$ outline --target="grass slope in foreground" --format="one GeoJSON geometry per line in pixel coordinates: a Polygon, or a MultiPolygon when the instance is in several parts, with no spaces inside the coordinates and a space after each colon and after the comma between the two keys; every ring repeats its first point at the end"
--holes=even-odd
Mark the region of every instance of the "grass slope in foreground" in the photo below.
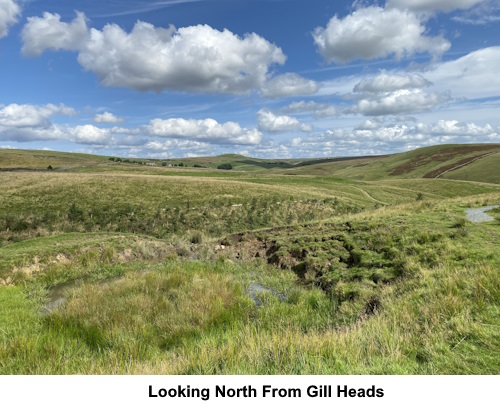
{"type": "MultiPolygon", "coordinates": [[[[0,366],[3,373],[45,374],[62,373],[192,373],[196,374],[235,373],[348,374],[352,373],[403,374],[497,374],[500,370],[500,287],[498,245],[500,238],[500,223],[472,224],[464,221],[464,207],[485,203],[481,197],[433,203],[425,202],[357,214],[328,222],[269,232],[247,233],[227,242],[224,255],[209,245],[191,247],[202,260],[191,261],[178,256],[177,251],[162,252],[160,245],[139,248],[141,241],[131,242],[132,261],[124,260],[121,252],[103,244],[88,248],[61,261],[49,261],[45,270],[18,278],[16,286],[0,288],[0,318],[2,326],[0,341],[0,366]],[[48,310],[47,302],[56,293],[67,300],[57,309],[48,310]],[[262,245],[270,248],[257,259],[245,259],[245,254],[262,245]]],[[[498,202],[500,194],[489,196],[498,202]]]]}
{"type": "Polygon", "coordinates": [[[390,179],[366,181],[311,175],[290,176],[279,170],[223,176],[206,168],[199,176],[190,168],[178,175],[163,175],[160,168],[137,167],[138,171],[109,171],[108,163],[91,167],[92,172],[22,172],[0,173],[0,202],[3,208],[0,220],[0,372],[6,374],[107,374],[111,373],[236,374],[360,374],[498,374],[500,370],[500,282],[499,272],[500,211],[492,211],[495,221],[475,225],[465,220],[465,208],[500,203],[500,189],[498,185],[440,179],[390,179]]]}

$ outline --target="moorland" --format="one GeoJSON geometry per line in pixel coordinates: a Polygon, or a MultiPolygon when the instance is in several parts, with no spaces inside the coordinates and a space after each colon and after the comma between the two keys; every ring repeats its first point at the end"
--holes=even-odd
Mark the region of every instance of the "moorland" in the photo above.
{"type": "Polygon", "coordinates": [[[496,374],[500,373],[500,208],[490,210],[491,221],[478,223],[467,220],[465,209],[500,205],[500,144],[434,146],[393,155],[349,158],[264,160],[235,155],[165,160],[133,159],[44,151],[0,150],[0,374],[496,374]]]}

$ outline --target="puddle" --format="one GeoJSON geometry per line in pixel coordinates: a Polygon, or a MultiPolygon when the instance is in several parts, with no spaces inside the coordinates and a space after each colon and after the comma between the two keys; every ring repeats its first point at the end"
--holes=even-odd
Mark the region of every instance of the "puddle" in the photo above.
{"type": "Polygon", "coordinates": [[[472,222],[478,223],[483,222],[489,222],[494,220],[494,218],[486,213],[487,212],[500,207],[499,205],[492,205],[494,206],[490,206],[478,208],[467,209],[466,212],[467,219],[472,222]]]}
{"type": "MultiPolygon", "coordinates": [[[[86,281],[80,279],[67,282],[57,286],[49,290],[48,295],[48,301],[41,311],[42,315],[46,315],[56,310],[66,303],[72,291],[74,291],[78,286],[82,285],[86,281]]],[[[103,280],[96,281],[95,283],[101,285],[109,284],[123,279],[122,275],[118,276],[114,276],[103,280]]]]}
{"type": "Polygon", "coordinates": [[[282,294],[277,293],[271,289],[263,286],[257,283],[251,283],[248,288],[248,295],[251,300],[258,306],[262,306],[263,302],[262,295],[265,294],[270,294],[278,298],[279,301],[285,301],[286,297],[282,294]]]}

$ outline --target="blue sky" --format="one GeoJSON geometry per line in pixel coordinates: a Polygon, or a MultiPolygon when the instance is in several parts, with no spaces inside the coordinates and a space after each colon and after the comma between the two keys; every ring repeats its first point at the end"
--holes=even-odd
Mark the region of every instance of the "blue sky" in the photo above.
{"type": "Polygon", "coordinates": [[[170,0],[74,1],[0,0],[0,148],[43,149],[85,152],[109,155],[161,158],[239,153],[249,156],[268,158],[311,157],[383,154],[443,143],[500,143],[500,0],[401,0],[344,2],[329,0],[170,0]]]}

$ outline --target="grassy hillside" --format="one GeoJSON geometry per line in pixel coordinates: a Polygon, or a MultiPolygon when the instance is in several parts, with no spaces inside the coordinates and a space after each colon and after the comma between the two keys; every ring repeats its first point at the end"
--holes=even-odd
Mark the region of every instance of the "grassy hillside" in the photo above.
{"type": "Polygon", "coordinates": [[[449,172],[442,176],[443,178],[450,179],[472,181],[483,181],[483,182],[500,184],[500,152],[492,155],[488,156],[458,170],[449,172]]]}
{"type": "Polygon", "coordinates": [[[500,173],[500,144],[481,144],[479,145],[446,145],[434,146],[388,156],[332,158],[318,159],[292,159],[270,160],[250,158],[239,155],[224,155],[220,156],[162,160],[146,159],[130,159],[114,157],[112,161],[107,157],[79,154],[39,151],[0,150],[0,170],[15,169],[27,169],[45,171],[49,165],[56,171],[75,171],[88,173],[117,172],[188,176],[192,175],[213,177],[216,171],[217,176],[230,177],[254,173],[259,176],[264,172],[279,174],[320,176],[369,181],[393,178],[446,178],[459,180],[500,183],[500,179],[496,173],[500,173]],[[230,171],[216,169],[225,163],[233,166],[230,171]]]}
{"type": "Polygon", "coordinates": [[[245,164],[256,170],[222,171],[212,167],[228,159],[235,163],[242,158],[235,155],[204,159],[205,168],[152,166],[110,161],[104,157],[24,151],[0,151],[19,167],[42,169],[0,172],[0,373],[9,374],[214,374],[500,374],[500,277],[499,273],[500,209],[491,211],[494,221],[474,224],[465,219],[466,208],[500,204],[500,185],[484,181],[496,182],[496,153],[434,179],[424,175],[496,149],[459,149],[452,146],[426,149],[393,156],[339,161],[285,161],[278,167],[272,162],[253,160],[245,164]],[[51,170],[44,169],[43,157],[55,156],[63,163],[51,170]],[[482,182],[454,180],[461,170],[473,179],[486,175],[482,182]]]}
{"type": "Polygon", "coordinates": [[[69,169],[84,165],[94,165],[106,162],[108,158],[100,156],[83,154],[46,151],[26,150],[16,150],[0,149],[0,169],[33,169],[46,170],[49,165],[56,169],[69,169]]]}
{"type": "Polygon", "coordinates": [[[449,170],[458,166],[462,166],[445,174],[445,178],[452,178],[460,180],[492,182],[487,179],[495,180],[493,182],[498,183],[498,179],[491,172],[500,172],[499,159],[500,145],[496,144],[489,145],[442,145],[423,148],[412,151],[384,157],[367,158],[356,161],[347,160],[347,161],[327,163],[294,169],[298,173],[320,175],[329,175],[360,180],[378,180],[386,178],[434,178],[449,170]],[[483,158],[489,163],[484,164],[483,158]]]}

